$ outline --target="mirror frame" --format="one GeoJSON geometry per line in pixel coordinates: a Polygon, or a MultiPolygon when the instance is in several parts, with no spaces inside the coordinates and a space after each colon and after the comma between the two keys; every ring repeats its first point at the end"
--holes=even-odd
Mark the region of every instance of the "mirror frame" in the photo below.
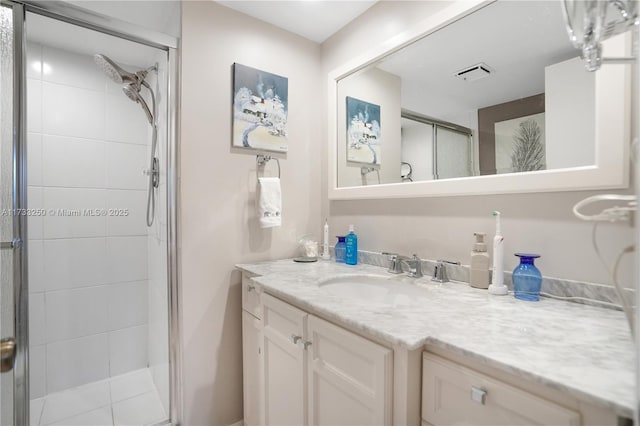
{"type": "MultiPolygon", "coordinates": [[[[496,1],[474,0],[458,0],[407,30],[389,39],[377,47],[328,73],[328,200],[376,199],[474,195],[612,189],[628,188],[629,184],[630,116],[631,82],[631,67],[623,65],[603,65],[596,75],[595,81],[595,165],[510,174],[488,175],[449,179],[349,187],[338,187],[337,140],[338,133],[337,100],[338,81],[373,64],[408,45],[496,1]]],[[[624,52],[606,52],[608,56],[624,56],[624,52]]],[[[628,36],[626,44],[630,44],[628,36]]]]}

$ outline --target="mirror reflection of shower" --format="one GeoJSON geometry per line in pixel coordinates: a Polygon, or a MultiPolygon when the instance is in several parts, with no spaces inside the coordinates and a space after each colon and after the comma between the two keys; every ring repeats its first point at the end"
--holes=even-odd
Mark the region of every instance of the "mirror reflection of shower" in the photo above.
{"type": "Polygon", "coordinates": [[[102,54],[94,54],[94,61],[107,76],[115,82],[122,85],[122,89],[127,97],[141,106],[152,128],[152,141],[150,154],[149,169],[144,172],[148,177],[148,189],[146,219],[147,226],[152,226],[155,214],[155,190],[159,184],[159,163],[156,155],[157,145],[156,98],[153,90],[146,80],[148,73],[152,71],[157,72],[158,68],[157,64],[145,69],[133,73],[125,70],[108,57],[102,54]],[[140,93],[143,86],[149,91],[151,97],[152,105],[151,110],[146,102],[140,93]]]}

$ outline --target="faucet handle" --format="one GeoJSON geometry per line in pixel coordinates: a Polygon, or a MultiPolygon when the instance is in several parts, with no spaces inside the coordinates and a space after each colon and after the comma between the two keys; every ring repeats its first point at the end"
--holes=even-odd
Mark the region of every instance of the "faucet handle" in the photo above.
{"type": "Polygon", "coordinates": [[[440,283],[449,282],[448,275],[446,269],[446,264],[456,265],[460,265],[460,262],[457,262],[440,259],[441,260],[437,260],[437,263],[434,269],[433,278],[432,276],[432,281],[438,282],[440,283]]]}
{"type": "Polygon", "coordinates": [[[392,256],[389,263],[388,272],[394,274],[400,274],[403,272],[402,267],[401,259],[399,254],[395,253],[386,252],[382,252],[383,255],[387,255],[392,256]]]}

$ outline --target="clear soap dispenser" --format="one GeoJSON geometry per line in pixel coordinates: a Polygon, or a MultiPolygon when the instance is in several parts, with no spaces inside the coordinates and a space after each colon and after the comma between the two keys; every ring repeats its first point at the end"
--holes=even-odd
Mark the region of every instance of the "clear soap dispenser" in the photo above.
{"type": "Polygon", "coordinates": [[[475,241],[471,252],[470,275],[470,286],[475,288],[488,289],[490,281],[489,276],[489,256],[487,252],[487,247],[484,239],[486,235],[485,233],[474,233],[475,241]]]}

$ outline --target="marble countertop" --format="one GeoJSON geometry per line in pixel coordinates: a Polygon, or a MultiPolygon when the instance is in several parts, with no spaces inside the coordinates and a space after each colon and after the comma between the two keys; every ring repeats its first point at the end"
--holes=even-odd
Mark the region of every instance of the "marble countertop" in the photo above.
{"type": "Polygon", "coordinates": [[[634,347],[624,315],[620,311],[543,298],[540,302],[519,301],[512,296],[491,296],[484,290],[474,289],[463,283],[452,282],[441,284],[431,283],[429,276],[416,280],[403,275],[393,278],[425,288],[425,297],[418,300],[372,303],[336,296],[318,286],[318,280],[341,274],[365,274],[388,275],[385,268],[364,264],[353,266],[326,261],[300,264],[287,259],[253,264],[238,264],[237,268],[255,275],[253,280],[267,292],[310,312],[385,342],[392,346],[413,350],[429,343],[466,356],[526,379],[534,381],[572,395],[582,400],[612,409],[620,416],[632,418],[635,394],[634,347]]]}

